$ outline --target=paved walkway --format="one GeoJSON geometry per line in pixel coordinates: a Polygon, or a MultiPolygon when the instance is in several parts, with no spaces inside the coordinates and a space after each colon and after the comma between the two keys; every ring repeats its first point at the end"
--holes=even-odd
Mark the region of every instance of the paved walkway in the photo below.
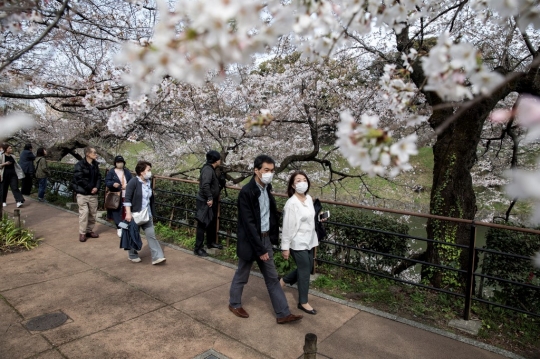
{"type": "MultiPolygon", "coordinates": [[[[497,353],[454,339],[459,337],[449,333],[438,334],[411,322],[394,320],[370,313],[343,301],[311,295],[310,302],[319,312],[314,316],[306,315],[301,322],[284,325],[277,325],[263,279],[253,274],[244,290],[243,303],[251,317],[247,319],[236,318],[227,308],[229,287],[234,273],[232,266],[194,256],[190,252],[166,245],[164,249],[167,260],[163,265],[152,266],[147,245],[141,252],[142,263],[132,263],[128,261],[126,252],[120,249],[116,230],[103,223],[97,224],[95,230],[101,236],[81,244],[78,240],[78,218],[76,214],[28,199],[21,211],[23,220],[44,242],[32,251],[0,256],[0,359],[29,358],[49,359],[72,358],[222,358],[241,359],[270,358],[285,359],[302,357],[305,333],[315,333],[318,338],[319,358],[355,359],[360,358],[458,358],[491,359],[518,356],[502,351],[497,353]],[[32,332],[24,326],[31,318],[53,312],[64,312],[69,318],[66,323],[54,329],[32,332]]],[[[296,308],[296,288],[286,288],[286,294],[294,314],[300,312],[296,308]]],[[[7,212],[15,208],[13,198],[8,198],[7,212]]]]}

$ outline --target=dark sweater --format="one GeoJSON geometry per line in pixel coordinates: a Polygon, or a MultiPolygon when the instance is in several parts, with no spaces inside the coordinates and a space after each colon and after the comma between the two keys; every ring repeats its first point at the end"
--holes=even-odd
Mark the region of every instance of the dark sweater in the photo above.
{"type": "Polygon", "coordinates": [[[35,171],[34,165],[33,161],[37,158],[36,157],[30,150],[23,150],[20,155],[19,164],[25,174],[33,174],[35,171]]]}
{"type": "MultiPolygon", "coordinates": [[[[137,176],[134,176],[128,183],[126,187],[126,191],[124,205],[131,204],[131,212],[140,212],[142,209],[142,199],[143,193],[142,184],[139,180],[137,176]]],[[[150,207],[152,216],[156,216],[153,191],[150,199],[150,207]]]]}

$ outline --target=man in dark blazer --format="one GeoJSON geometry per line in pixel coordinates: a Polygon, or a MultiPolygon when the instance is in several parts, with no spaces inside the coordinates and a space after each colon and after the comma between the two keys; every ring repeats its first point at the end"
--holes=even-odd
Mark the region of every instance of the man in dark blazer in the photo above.
{"type": "Polygon", "coordinates": [[[248,281],[253,261],[256,261],[264,278],[276,317],[277,324],[289,323],[302,319],[302,315],[291,314],[285,295],[279,281],[273,258],[272,243],[278,244],[279,234],[279,215],[274,197],[271,193],[271,183],[274,172],[275,164],[274,160],[266,155],[259,155],[254,162],[254,175],[249,183],[243,187],[239,194],[238,201],[238,219],[237,242],[238,268],[233,278],[230,289],[229,310],[239,317],[248,319],[249,315],[242,307],[241,299],[244,286],[248,281]]]}

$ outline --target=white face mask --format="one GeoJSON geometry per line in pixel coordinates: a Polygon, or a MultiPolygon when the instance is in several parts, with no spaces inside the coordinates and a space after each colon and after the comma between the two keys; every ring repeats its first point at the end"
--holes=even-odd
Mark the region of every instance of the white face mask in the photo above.
{"type": "Polygon", "coordinates": [[[261,176],[261,182],[267,185],[271,183],[273,178],[274,173],[263,173],[261,176]]]}
{"type": "Polygon", "coordinates": [[[308,183],[306,182],[299,182],[295,184],[295,191],[300,194],[301,194],[305,193],[308,189],[308,183]]]}
{"type": "Polygon", "coordinates": [[[120,162],[116,163],[116,168],[121,169],[125,168],[124,167],[124,163],[120,162]]]}
{"type": "Polygon", "coordinates": [[[152,177],[152,174],[149,170],[144,176],[144,178],[148,180],[152,177]]]}

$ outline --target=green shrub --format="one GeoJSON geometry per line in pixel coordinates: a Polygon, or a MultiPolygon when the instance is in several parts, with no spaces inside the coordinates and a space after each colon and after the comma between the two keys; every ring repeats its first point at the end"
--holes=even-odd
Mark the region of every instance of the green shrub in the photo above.
{"type": "Polygon", "coordinates": [[[198,185],[174,180],[158,178],[155,181],[155,186],[154,191],[157,215],[157,220],[163,223],[167,223],[175,227],[181,226],[192,227],[196,227],[196,221],[194,217],[196,210],[196,195],[198,191],[198,185]]]}
{"type": "Polygon", "coordinates": [[[34,234],[30,231],[16,226],[15,222],[4,215],[0,222],[0,252],[3,253],[15,252],[21,250],[29,250],[38,246],[40,239],[35,238],[34,234]]]}
{"type": "MultiPolygon", "coordinates": [[[[492,276],[517,282],[540,286],[540,269],[534,268],[531,258],[540,247],[540,236],[521,232],[490,228],[486,236],[486,244],[484,248],[497,251],[528,257],[527,259],[521,259],[493,253],[485,253],[482,268],[483,273],[492,276]]],[[[494,297],[499,303],[533,312],[540,308],[540,290],[521,286],[496,280],[487,279],[486,284],[494,288],[494,297]]],[[[505,223],[507,225],[520,227],[514,223],[505,223]]]]}
{"type": "Polygon", "coordinates": [[[317,253],[317,257],[334,263],[338,263],[368,271],[390,274],[392,267],[398,264],[400,260],[368,252],[371,251],[405,257],[409,249],[408,239],[397,235],[401,234],[406,235],[409,230],[408,226],[399,222],[395,219],[387,216],[368,213],[358,209],[329,205],[323,205],[325,210],[330,210],[331,216],[327,228],[327,243],[320,243],[317,253]],[[372,231],[373,229],[386,232],[386,233],[372,231]]]}
{"type": "Polygon", "coordinates": [[[289,256],[289,259],[287,260],[284,259],[281,253],[281,251],[275,251],[274,254],[274,260],[276,268],[277,271],[280,276],[283,276],[289,272],[297,268],[296,264],[292,256],[289,256]]]}
{"type": "Polygon", "coordinates": [[[191,231],[182,227],[178,228],[170,227],[160,222],[155,223],[155,228],[156,234],[160,240],[171,243],[177,244],[184,248],[189,249],[193,249],[195,245],[195,237],[191,231]]]}

